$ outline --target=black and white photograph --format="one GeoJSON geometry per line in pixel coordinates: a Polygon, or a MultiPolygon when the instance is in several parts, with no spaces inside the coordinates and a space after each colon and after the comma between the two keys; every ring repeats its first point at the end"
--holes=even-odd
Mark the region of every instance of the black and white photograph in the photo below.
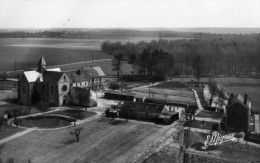
{"type": "Polygon", "coordinates": [[[0,0],[0,163],[239,163],[260,163],[260,0],[0,0]]]}

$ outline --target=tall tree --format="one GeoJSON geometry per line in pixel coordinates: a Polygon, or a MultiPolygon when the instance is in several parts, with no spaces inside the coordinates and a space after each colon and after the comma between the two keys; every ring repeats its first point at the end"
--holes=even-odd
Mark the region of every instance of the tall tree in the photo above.
{"type": "Polygon", "coordinates": [[[200,54],[199,56],[196,57],[193,63],[193,70],[195,71],[193,71],[196,78],[198,82],[198,84],[200,83],[200,79],[204,70],[204,63],[202,58],[200,54]]]}
{"type": "Polygon", "coordinates": [[[120,53],[116,55],[115,54],[112,62],[113,69],[111,70],[116,71],[117,71],[117,78],[119,78],[119,75],[121,70],[122,62],[124,58],[124,57],[123,53],[120,53]]]}
{"type": "Polygon", "coordinates": [[[134,53],[130,55],[128,59],[128,64],[131,64],[133,69],[133,80],[135,80],[135,69],[137,62],[137,58],[135,54],[134,53]]]}

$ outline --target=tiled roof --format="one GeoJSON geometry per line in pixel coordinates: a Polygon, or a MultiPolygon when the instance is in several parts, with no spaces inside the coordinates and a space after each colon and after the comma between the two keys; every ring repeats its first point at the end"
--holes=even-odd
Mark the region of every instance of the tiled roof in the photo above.
{"type": "Polygon", "coordinates": [[[36,82],[36,81],[38,78],[39,76],[42,81],[42,77],[39,72],[35,71],[26,71],[24,72],[23,73],[26,78],[28,82],[36,82]]]}
{"type": "Polygon", "coordinates": [[[52,71],[61,72],[61,69],[59,68],[49,68],[51,69],[46,69],[46,71],[52,71]]]}
{"type": "Polygon", "coordinates": [[[87,67],[89,68],[80,69],[76,71],[70,71],[66,72],[66,73],[73,83],[74,82],[78,82],[85,81],[93,77],[100,77],[105,75],[100,67],[87,67]]]}
{"type": "Polygon", "coordinates": [[[44,70],[43,75],[44,82],[58,82],[63,74],[65,73],[63,72],[49,71],[45,71],[44,70]]]}
{"type": "Polygon", "coordinates": [[[100,67],[91,67],[95,70],[96,70],[100,77],[101,76],[105,76],[105,75],[103,71],[100,67]]]}

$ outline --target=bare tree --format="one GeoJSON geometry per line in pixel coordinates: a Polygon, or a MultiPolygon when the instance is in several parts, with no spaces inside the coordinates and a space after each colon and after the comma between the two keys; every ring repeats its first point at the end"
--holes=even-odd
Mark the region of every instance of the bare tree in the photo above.
{"type": "Polygon", "coordinates": [[[200,83],[200,79],[204,70],[204,64],[203,59],[200,55],[196,58],[195,59],[193,63],[194,74],[198,82],[198,84],[200,83]]]}
{"type": "Polygon", "coordinates": [[[79,137],[81,133],[81,132],[83,129],[83,127],[79,127],[77,128],[76,128],[71,131],[70,130],[70,135],[74,135],[76,138],[78,143],[79,141],[79,137]]]}

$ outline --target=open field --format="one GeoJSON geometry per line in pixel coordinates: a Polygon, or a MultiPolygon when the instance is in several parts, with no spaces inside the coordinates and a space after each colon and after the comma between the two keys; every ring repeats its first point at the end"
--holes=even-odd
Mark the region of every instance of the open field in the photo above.
{"type": "MultiPolygon", "coordinates": [[[[1,127],[0,128],[0,140],[7,137],[12,135],[18,132],[20,132],[24,130],[25,129],[13,127],[7,126],[3,126],[1,127]]],[[[0,148],[1,150],[1,146],[0,148]]]]}
{"type": "Polygon", "coordinates": [[[158,94],[150,94],[150,98],[149,95],[149,93],[133,91],[135,92],[132,92],[139,96],[144,97],[146,96],[148,98],[161,101],[166,101],[172,103],[182,104],[187,105],[195,105],[197,104],[194,97],[191,98],[191,97],[176,96],[172,95],[158,94]]]}
{"type": "Polygon", "coordinates": [[[116,122],[111,119],[101,119],[88,122],[81,125],[84,129],[81,134],[79,143],[75,142],[75,137],[69,136],[69,129],[65,129],[49,131],[34,131],[13,141],[0,146],[0,157],[4,162],[7,158],[12,157],[20,162],[27,162],[29,158],[35,163],[39,162],[42,163],[58,162],[62,163],[69,162],[126,162],[128,161],[145,149],[146,145],[150,144],[164,132],[166,128],[155,125],[138,123],[134,122],[116,121],[116,122]]]}
{"type": "MultiPolygon", "coordinates": [[[[0,72],[19,70],[29,68],[37,67],[37,63],[40,57],[40,56],[44,56],[48,65],[55,65],[71,63],[86,61],[90,61],[93,53],[94,60],[103,59],[107,59],[112,58],[106,54],[101,51],[101,46],[102,42],[106,41],[115,42],[120,41],[121,43],[134,42],[144,41],[149,42],[152,40],[157,40],[160,38],[150,37],[120,37],[116,38],[102,37],[95,38],[77,39],[55,38],[0,38],[0,72]]],[[[168,38],[174,40],[179,38],[168,38]]]]}
{"type": "Polygon", "coordinates": [[[18,85],[16,81],[6,81],[0,80],[0,90],[10,90],[16,88],[18,88],[18,85]]]}
{"type": "Polygon", "coordinates": [[[243,87],[239,86],[225,85],[221,86],[228,92],[230,93],[237,94],[241,94],[243,97],[245,93],[248,95],[248,99],[251,100],[252,104],[252,110],[257,111],[259,114],[260,112],[260,86],[256,87],[257,86],[241,86],[243,87]]]}
{"type": "Polygon", "coordinates": [[[6,91],[0,90],[0,100],[5,100],[10,99],[17,98],[17,92],[13,91],[4,90],[6,91]]]}
{"type": "MultiPolygon", "coordinates": [[[[255,86],[256,85],[260,85],[260,79],[253,78],[235,77],[215,77],[214,79],[217,83],[226,84],[240,85],[241,87],[241,85],[250,84],[255,86]]],[[[177,78],[171,78],[171,81],[184,82],[197,82],[197,79],[193,77],[179,77],[177,78]]],[[[208,82],[209,80],[209,78],[200,78],[200,82],[208,82]]]]}
{"type": "Polygon", "coordinates": [[[63,64],[78,62],[87,61],[91,61],[92,55],[93,53],[93,58],[94,60],[101,59],[108,59],[112,58],[108,55],[99,50],[79,49],[53,48],[25,47],[18,47],[1,46],[0,44],[0,72],[19,70],[25,69],[28,68],[33,68],[37,67],[38,61],[42,55],[43,56],[44,56],[46,60],[48,66],[63,64]]]}
{"type": "Polygon", "coordinates": [[[150,88],[150,91],[149,88],[145,87],[147,88],[139,88],[134,90],[134,91],[139,92],[141,92],[149,94],[149,90],[151,94],[160,94],[165,95],[165,94],[170,96],[174,96],[187,97],[194,98],[194,94],[192,90],[188,90],[188,89],[185,91],[180,90],[176,89],[177,90],[169,89],[164,89],[154,88],[150,88]]]}
{"type": "MultiPolygon", "coordinates": [[[[215,81],[228,93],[239,94],[244,95],[245,93],[248,94],[248,98],[252,101],[252,108],[254,111],[258,111],[260,114],[260,79],[252,78],[248,78],[230,77],[224,77],[220,78],[214,78],[215,81]]],[[[190,78],[172,78],[171,80],[175,81],[188,82],[196,81],[196,79],[194,78],[188,77],[190,78]]],[[[200,78],[201,82],[208,82],[209,79],[207,78],[200,78]]]]}

